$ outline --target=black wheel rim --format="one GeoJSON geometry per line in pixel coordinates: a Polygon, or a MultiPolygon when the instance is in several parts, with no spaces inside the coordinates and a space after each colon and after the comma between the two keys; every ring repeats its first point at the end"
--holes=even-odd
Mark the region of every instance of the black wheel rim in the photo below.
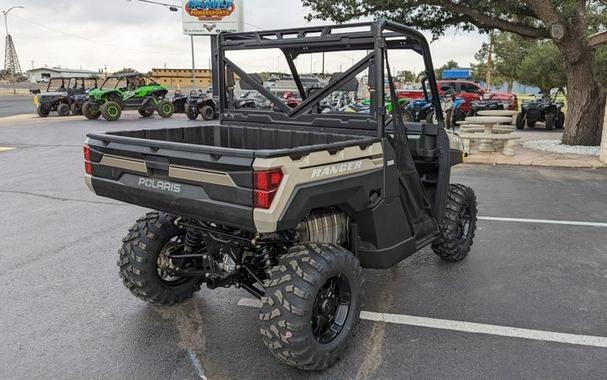
{"type": "Polygon", "coordinates": [[[462,243],[468,240],[470,234],[472,222],[472,213],[471,209],[469,205],[465,205],[460,211],[458,222],[458,240],[462,243]]]}
{"type": "Polygon", "coordinates": [[[320,344],[328,344],[337,338],[343,330],[350,313],[351,303],[351,293],[350,286],[347,280],[341,277],[333,277],[327,281],[317,294],[313,309],[310,323],[314,337],[320,344]]]}
{"type": "Polygon", "coordinates": [[[158,255],[156,263],[156,268],[159,280],[165,285],[170,286],[177,286],[182,284],[188,280],[188,277],[176,276],[173,273],[176,268],[173,262],[169,257],[183,253],[184,244],[183,241],[184,235],[178,235],[171,239],[163,246],[158,255]]]}

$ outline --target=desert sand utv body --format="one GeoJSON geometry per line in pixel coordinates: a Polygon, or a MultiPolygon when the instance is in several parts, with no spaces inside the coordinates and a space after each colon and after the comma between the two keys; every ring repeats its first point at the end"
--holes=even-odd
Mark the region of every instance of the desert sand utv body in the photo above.
{"type": "Polygon", "coordinates": [[[457,137],[445,129],[441,111],[436,124],[404,123],[398,107],[388,116],[384,98],[397,99],[387,59],[389,50],[406,48],[422,55],[436,109],[441,107],[428,43],[420,32],[382,19],[374,23],[313,27],[275,31],[220,34],[214,55],[219,69],[220,121],[218,125],[89,134],[84,149],[87,185],[98,195],[157,210],[139,219],[123,240],[118,263],[124,285],[138,298],[154,304],[172,305],[188,299],[205,284],[207,288],[240,287],[260,300],[259,329],[264,344],[281,361],[302,369],[323,369],[335,364],[359,318],[361,304],[362,268],[388,269],[428,245],[445,261],[459,261],[466,257],[473,243],[477,211],[475,194],[468,186],[450,184],[450,167],[462,162],[463,152],[457,137]],[[283,51],[304,102],[292,110],[226,56],[232,50],[271,49],[283,51]],[[323,89],[306,94],[293,60],[302,54],[361,50],[367,55],[323,89]],[[367,114],[320,112],[319,103],[366,69],[370,76],[371,112],[367,114]],[[274,104],[272,109],[235,109],[234,79],[236,75],[274,104]],[[384,78],[390,83],[390,95],[383,91],[384,78]]]}

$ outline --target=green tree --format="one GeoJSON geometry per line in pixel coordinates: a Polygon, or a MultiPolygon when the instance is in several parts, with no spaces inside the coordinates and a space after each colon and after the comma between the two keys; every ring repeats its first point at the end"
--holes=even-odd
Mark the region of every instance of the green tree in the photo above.
{"type": "Polygon", "coordinates": [[[570,145],[598,145],[601,139],[602,123],[607,92],[601,85],[593,71],[595,55],[587,40],[589,34],[607,26],[607,0],[302,0],[304,5],[309,7],[311,11],[309,18],[331,19],[339,23],[365,16],[385,16],[396,21],[431,31],[435,37],[439,36],[449,28],[454,26],[467,31],[476,30],[483,32],[498,30],[513,33],[529,39],[552,40],[561,54],[567,78],[567,91],[568,113],[563,142],[570,145]]]}
{"type": "Polygon", "coordinates": [[[407,70],[403,70],[405,71],[399,71],[397,75],[397,79],[403,82],[411,83],[416,81],[416,76],[414,72],[407,70]]]}
{"type": "Polygon", "coordinates": [[[455,61],[453,60],[449,60],[448,62],[439,68],[434,70],[437,79],[442,79],[443,71],[448,70],[460,68],[459,64],[455,61]]]}
{"type": "Polygon", "coordinates": [[[123,68],[119,70],[115,72],[114,71],[114,75],[121,74],[125,74],[138,72],[135,69],[131,68],[123,68]]]}
{"type": "Polygon", "coordinates": [[[556,88],[565,87],[567,82],[566,76],[564,72],[560,53],[555,45],[549,41],[544,41],[537,44],[534,48],[529,50],[527,55],[520,63],[518,70],[518,80],[523,84],[537,87],[545,94],[549,94],[552,88],[556,88]]]}

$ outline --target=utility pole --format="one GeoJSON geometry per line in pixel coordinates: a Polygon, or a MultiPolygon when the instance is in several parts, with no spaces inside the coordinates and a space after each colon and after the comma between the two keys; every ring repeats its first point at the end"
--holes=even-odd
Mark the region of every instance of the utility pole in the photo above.
{"type": "Polygon", "coordinates": [[[5,50],[5,56],[4,69],[9,75],[11,77],[22,74],[20,65],[17,54],[12,37],[9,32],[8,25],[8,15],[12,10],[17,9],[23,9],[23,6],[15,6],[3,11],[6,35],[5,50]]]}
{"type": "Polygon", "coordinates": [[[493,59],[494,39],[495,34],[492,31],[490,34],[490,40],[488,56],[487,60],[486,77],[486,88],[487,92],[490,89],[492,78],[493,59]]]}

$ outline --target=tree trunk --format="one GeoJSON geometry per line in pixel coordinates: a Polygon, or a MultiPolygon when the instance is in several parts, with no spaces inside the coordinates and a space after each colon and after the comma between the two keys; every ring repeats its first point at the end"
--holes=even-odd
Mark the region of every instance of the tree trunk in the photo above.
{"type": "Polygon", "coordinates": [[[514,93],[513,92],[513,80],[508,80],[507,85],[507,92],[510,94],[514,93]]]}
{"type": "MultiPolygon", "coordinates": [[[[566,59],[565,63],[567,76],[567,111],[563,144],[570,145],[599,146],[601,141],[603,119],[605,103],[605,94],[593,76],[593,50],[587,49],[583,51],[577,51],[576,58],[573,63],[566,59]]],[[[568,53],[570,54],[575,47],[567,46],[568,53]]],[[[577,49],[585,49],[578,45],[577,49]]]]}

